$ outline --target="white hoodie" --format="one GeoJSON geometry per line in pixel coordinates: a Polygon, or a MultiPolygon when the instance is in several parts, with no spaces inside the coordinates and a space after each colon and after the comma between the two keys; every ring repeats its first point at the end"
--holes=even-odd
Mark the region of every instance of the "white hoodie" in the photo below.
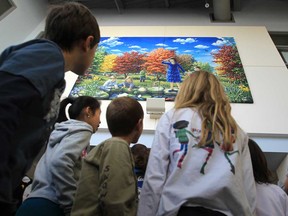
{"type": "Polygon", "coordinates": [[[164,114],[159,121],[152,146],[146,171],[138,209],[138,216],[176,216],[181,206],[201,206],[213,210],[221,212],[229,216],[248,216],[254,214],[256,206],[256,190],[248,145],[248,136],[238,127],[237,139],[233,146],[233,151],[226,153],[215,143],[211,148],[198,148],[195,144],[199,143],[199,137],[201,133],[201,119],[197,112],[190,108],[184,108],[182,109],[173,109],[164,114]],[[187,146],[187,154],[184,153],[187,146]]]}
{"type": "Polygon", "coordinates": [[[74,197],[76,190],[76,183],[79,179],[81,167],[81,158],[82,154],[89,146],[90,139],[94,128],[85,122],[71,119],[67,121],[56,124],[54,129],[50,136],[46,151],[38,163],[36,168],[32,185],[32,190],[28,198],[35,197],[45,198],[59,205],[63,209],[65,214],[70,212],[72,207],[74,197]]]}

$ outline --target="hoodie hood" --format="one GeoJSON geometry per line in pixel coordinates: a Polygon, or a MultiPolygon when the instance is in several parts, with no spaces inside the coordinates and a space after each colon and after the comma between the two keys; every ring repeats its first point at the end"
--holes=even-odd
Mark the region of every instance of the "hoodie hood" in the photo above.
{"type": "Polygon", "coordinates": [[[64,122],[58,123],[55,124],[55,128],[51,134],[50,137],[49,142],[49,146],[52,147],[54,146],[62,140],[65,136],[69,135],[83,131],[87,131],[91,132],[91,135],[93,133],[93,129],[92,126],[85,122],[77,120],[71,119],[64,122]]]}

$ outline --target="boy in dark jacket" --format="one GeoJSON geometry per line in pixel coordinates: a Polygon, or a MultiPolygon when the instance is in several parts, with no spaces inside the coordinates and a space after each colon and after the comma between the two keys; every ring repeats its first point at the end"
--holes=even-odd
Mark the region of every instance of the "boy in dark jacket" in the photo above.
{"type": "Polygon", "coordinates": [[[0,159],[0,204],[1,214],[8,216],[14,214],[16,203],[13,198],[14,191],[21,182],[24,173],[28,170],[37,154],[46,142],[57,117],[58,113],[60,98],[65,88],[64,72],[71,71],[79,75],[83,75],[92,62],[100,37],[99,27],[95,18],[91,12],[81,4],[75,3],[68,3],[53,7],[46,20],[44,39],[37,39],[29,41],[19,45],[8,47],[0,56],[0,133],[1,141],[0,145],[2,153],[0,159]]]}

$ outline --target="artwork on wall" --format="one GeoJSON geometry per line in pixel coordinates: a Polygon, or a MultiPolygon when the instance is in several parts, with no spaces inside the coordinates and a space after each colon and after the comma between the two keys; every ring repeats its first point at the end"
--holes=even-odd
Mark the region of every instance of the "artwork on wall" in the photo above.
{"type": "Polygon", "coordinates": [[[253,100],[248,83],[235,41],[233,37],[128,37],[103,37],[100,42],[92,64],[85,75],[78,78],[70,93],[70,96],[90,95],[102,100],[110,100],[116,97],[123,96],[129,96],[139,100],[145,100],[148,98],[165,98],[166,101],[173,101],[178,92],[179,86],[186,76],[200,69],[208,71],[216,75],[223,85],[231,103],[253,103],[253,100]]]}

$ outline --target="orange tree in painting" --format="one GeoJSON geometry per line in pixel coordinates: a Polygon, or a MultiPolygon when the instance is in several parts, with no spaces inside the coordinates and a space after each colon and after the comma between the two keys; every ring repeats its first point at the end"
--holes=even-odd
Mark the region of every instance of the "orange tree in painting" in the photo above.
{"type": "Polygon", "coordinates": [[[171,57],[174,57],[175,55],[175,51],[170,50],[166,50],[162,48],[160,48],[151,52],[144,58],[146,62],[143,65],[147,72],[147,75],[155,75],[157,80],[159,81],[161,76],[161,75],[166,74],[166,69],[165,65],[162,64],[162,61],[171,57]]]}
{"type": "Polygon", "coordinates": [[[115,64],[113,68],[113,71],[117,72],[119,74],[124,74],[125,78],[127,77],[129,73],[136,73],[140,71],[141,69],[141,64],[142,66],[144,59],[143,61],[144,54],[141,54],[137,52],[132,52],[130,53],[126,52],[122,55],[117,57],[114,62],[115,64]]]}
{"type": "Polygon", "coordinates": [[[237,50],[236,46],[229,46],[225,45],[216,53],[212,53],[212,54],[214,58],[214,62],[218,64],[219,66],[215,67],[216,71],[223,76],[226,76],[232,82],[237,83],[241,83],[246,80],[245,74],[243,68],[239,54],[237,50]]]}

